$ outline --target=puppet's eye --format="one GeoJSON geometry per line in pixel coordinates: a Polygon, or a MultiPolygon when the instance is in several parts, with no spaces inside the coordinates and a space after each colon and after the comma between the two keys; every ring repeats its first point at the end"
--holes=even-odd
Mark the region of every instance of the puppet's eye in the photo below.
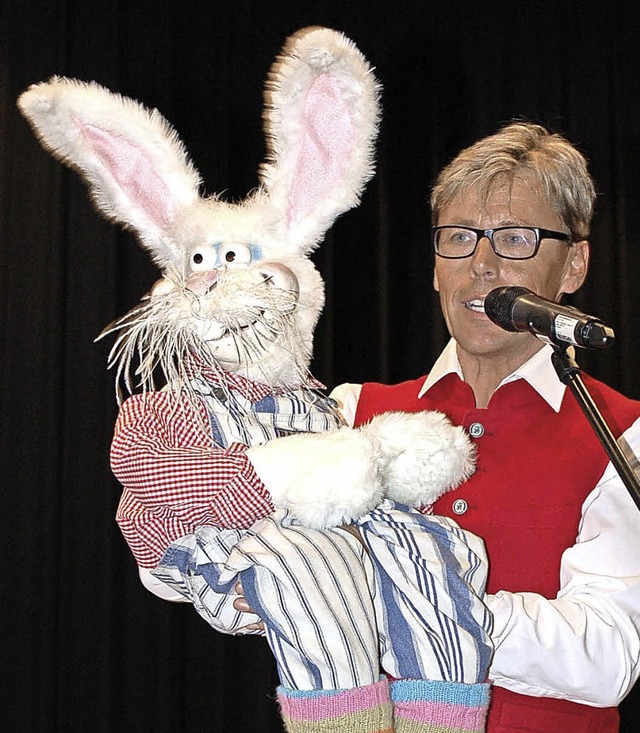
{"type": "Polygon", "coordinates": [[[220,248],[220,258],[221,264],[229,266],[236,266],[249,264],[252,260],[252,252],[249,246],[239,243],[231,243],[220,248]]]}
{"type": "Polygon", "coordinates": [[[203,246],[196,249],[191,253],[190,262],[190,267],[192,272],[215,269],[217,256],[215,249],[210,246],[203,246]]]}

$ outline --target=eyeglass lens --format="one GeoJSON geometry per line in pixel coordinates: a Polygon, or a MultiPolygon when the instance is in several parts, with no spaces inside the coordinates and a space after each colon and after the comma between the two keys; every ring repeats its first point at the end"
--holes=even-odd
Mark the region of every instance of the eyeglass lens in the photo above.
{"type": "MultiPolygon", "coordinates": [[[[537,246],[537,235],[534,229],[518,227],[520,228],[502,228],[495,231],[490,235],[494,249],[498,255],[518,259],[531,257],[537,246]]],[[[468,256],[473,252],[478,241],[478,233],[473,230],[461,227],[444,227],[435,231],[435,241],[436,251],[443,256],[455,258],[468,256]]]]}

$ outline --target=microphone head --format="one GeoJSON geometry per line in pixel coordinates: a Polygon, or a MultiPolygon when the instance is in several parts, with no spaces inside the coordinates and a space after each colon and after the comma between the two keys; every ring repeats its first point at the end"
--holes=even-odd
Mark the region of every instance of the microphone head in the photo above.
{"type": "Polygon", "coordinates": [[[518,298],[524,295],[531,295],[532,291],[524,287],[516,286],[503,286],[494,289],[487,294],[484,303],[485,313],[490,320],[505,330],[514,332],[520,330],[514,326],[512,318],[513,308],[518,298]]]}

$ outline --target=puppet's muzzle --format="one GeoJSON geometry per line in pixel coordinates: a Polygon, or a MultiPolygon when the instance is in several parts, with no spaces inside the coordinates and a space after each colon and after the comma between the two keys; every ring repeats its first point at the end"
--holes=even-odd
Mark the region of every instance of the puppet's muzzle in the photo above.
{"type": "Polygon", "coordinates": [[[190,275],[185,284],[186,289],[190,291],[200,298],[210,292],[212,288],[214,288],[218,280],[218,274],[217,270],[210,270],[206,271],[200,271],[190,275]]]}

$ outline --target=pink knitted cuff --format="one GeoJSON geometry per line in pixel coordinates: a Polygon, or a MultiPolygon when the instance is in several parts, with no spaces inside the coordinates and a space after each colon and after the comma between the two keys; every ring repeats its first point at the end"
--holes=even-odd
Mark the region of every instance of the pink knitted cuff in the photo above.
{"type": "Polygon", "coordinates": [[[355,689],[296,691],[279,687],[277,693],[283,719],[288,731],[320,731],[325,729],[341,733],[355,733],[356,731],[364,733],[391,733],[391,705],[389,697],[389,684],[387,679],[383,679],[377,683],[355,689]]]}

